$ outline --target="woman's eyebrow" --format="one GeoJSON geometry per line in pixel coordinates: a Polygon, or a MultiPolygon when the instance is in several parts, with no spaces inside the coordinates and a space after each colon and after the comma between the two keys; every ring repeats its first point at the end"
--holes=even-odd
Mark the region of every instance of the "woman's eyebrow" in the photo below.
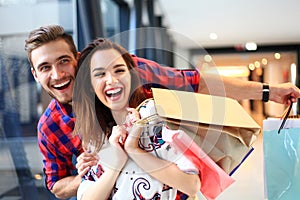
{"type": "Polygon", "coordinates": [[[124,64],[115,64],[117,65],[113,66],[113,68],[122,67],[127,65],[124,64]]]}
{"type": "MultiPolygon", "coordinates": [[[[92,71],[92,72],[96,71],[105,70],[105,67],[95,67],[92,71]]],[[[114,68],[123,67],[127,66],[124,64],[117,64],[112,67],[114,68]]]]}
{"type": "Polygon", "coordinates": [[[102,71],[106,69],[102,67],[97,67],[93,69],[92,72],[96,71],[100,71],[101,70],[102,71]]]}

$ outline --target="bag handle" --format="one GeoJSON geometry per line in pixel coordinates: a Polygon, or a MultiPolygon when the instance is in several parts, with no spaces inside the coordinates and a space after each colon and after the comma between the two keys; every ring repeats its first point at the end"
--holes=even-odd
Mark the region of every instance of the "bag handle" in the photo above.
{"type": "Polygon", "coordinates": [[[280,134],[280,131],[283,129],[287,119],[289,117],[291,109],[293,105],[293,103],[294,102],[290,101],[291,102],[289,106],[285,111],[283,114],[282,118],[280,119],[284,119],[283,120],[278,131],[278,134],[280,134]]]}

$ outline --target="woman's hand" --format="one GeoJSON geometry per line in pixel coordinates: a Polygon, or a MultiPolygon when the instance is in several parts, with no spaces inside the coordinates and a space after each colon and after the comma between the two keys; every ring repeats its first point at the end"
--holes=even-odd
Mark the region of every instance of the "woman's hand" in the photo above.
{"type": "Polygon", "coordinates": [[[139,148],[138,144],[142,129],[142,128],[135,125],[134,123],[139,120],[140,120],[140,116],[138,111],[136,109],[132,108],[127,108],[128,114],[125,121],[124,126],[128,132],[128,133],[124,146],[125,151],[128,153],[134,150],[135,149],[139,148]]]}
{"type": "Polygon", "coordinates": [[[127,131],[123,126],[117,125],[112,127],[112,133],[110,137],[109,138],[109,143],[114,146],[118,148],[121,148],[122,150],[125,141],[127,137],[128,132],[127,131]]]}
{"type": "Polygon", "coordinates": [[[127,153],[124,151],[123,146],[124,148],[124,143],[127,137],[127,131],[121,126],[117,125],[112,128],[112,133],[110,137],[109,138],[109,148],[106,150],[109,151],[104,154],[109,155],[107,161],[105,161],[108,165],[114,169],[121,170],[125,164],[128,158],[127,153]]]}
{"type": "Polygon", "coordinates": [[[140,120],[140,116],[138,111],[136,109],[132,108],[129,108],[128,106],[127,111],[128,111],[128,115],[126,117],[125,121],[123,125],[128,132],[130,132],[131,129],[135,122],[138,122],[136,121],[140,120]]]}

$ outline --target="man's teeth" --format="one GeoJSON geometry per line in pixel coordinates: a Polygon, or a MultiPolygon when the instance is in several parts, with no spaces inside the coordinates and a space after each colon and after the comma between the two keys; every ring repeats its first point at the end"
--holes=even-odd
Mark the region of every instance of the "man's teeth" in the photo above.
{"type": "Polygon", "coordinates": [[[121,91],[121,88],[116,89],[107,91],[107,94],[110,95],[115,94],[121,91]]]}
{"type": "Polygon", "coordinates": [[[67,85],[69,83],[69,79],[68,81],[55,85],[53,86],[57,88],[67,85]]]}

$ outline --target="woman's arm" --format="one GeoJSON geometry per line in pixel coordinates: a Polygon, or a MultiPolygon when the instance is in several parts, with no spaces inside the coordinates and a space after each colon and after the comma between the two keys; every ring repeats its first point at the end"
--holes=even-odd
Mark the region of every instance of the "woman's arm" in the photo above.
{"type": "MultiPolygon", "coordinates": [[[[82,195],[78,195],[78,199],[85,200],[98,200],[102,199],[104,200],[108,199],[116,182],[120,172],[123,168],[127,161],[128,157],[126,153],[121,146],[120,139],[126,138],[127,133],[124,129],[119,126],[114,126],[112,130],[112,134],[109,138],[109,144],[105,145],[102,150],[103,156],[100,155],[100,160],[104,169],[104,171],[96,181],[97,182],[90,183],[85,191],[82,192],[82,195]]],[[[79,186],[79,191],[81,189],[79,186]]]]}
{"type": "Polygon", "coordinates": [[[174,163],[158,158],[139,148],[138,143],[141,131],[141,128],[134,125],[126,139],[124,148],[133,161],[138,165],[150,175],[161,182],[177,189],[186,194],[190,196],[195,196],[200,189],[201,183],[198,174],[188,174],[180,170],[174,163]]]}
{"type": "MultiPolygon", "coordinates": [[[[111,168],[107,168],[105,171],[96,182],[94,182],[87,187],[89,188],[84,191],[86,192],[83,192],[82,196],[79,195],[78,199],[83,200],[107,200],[109,197],[116,181],[119,175],[119,173],[121,172],[111,168]]],[[[81,189],[80,186],[79,189],[80,190],[81,189]]]]}

